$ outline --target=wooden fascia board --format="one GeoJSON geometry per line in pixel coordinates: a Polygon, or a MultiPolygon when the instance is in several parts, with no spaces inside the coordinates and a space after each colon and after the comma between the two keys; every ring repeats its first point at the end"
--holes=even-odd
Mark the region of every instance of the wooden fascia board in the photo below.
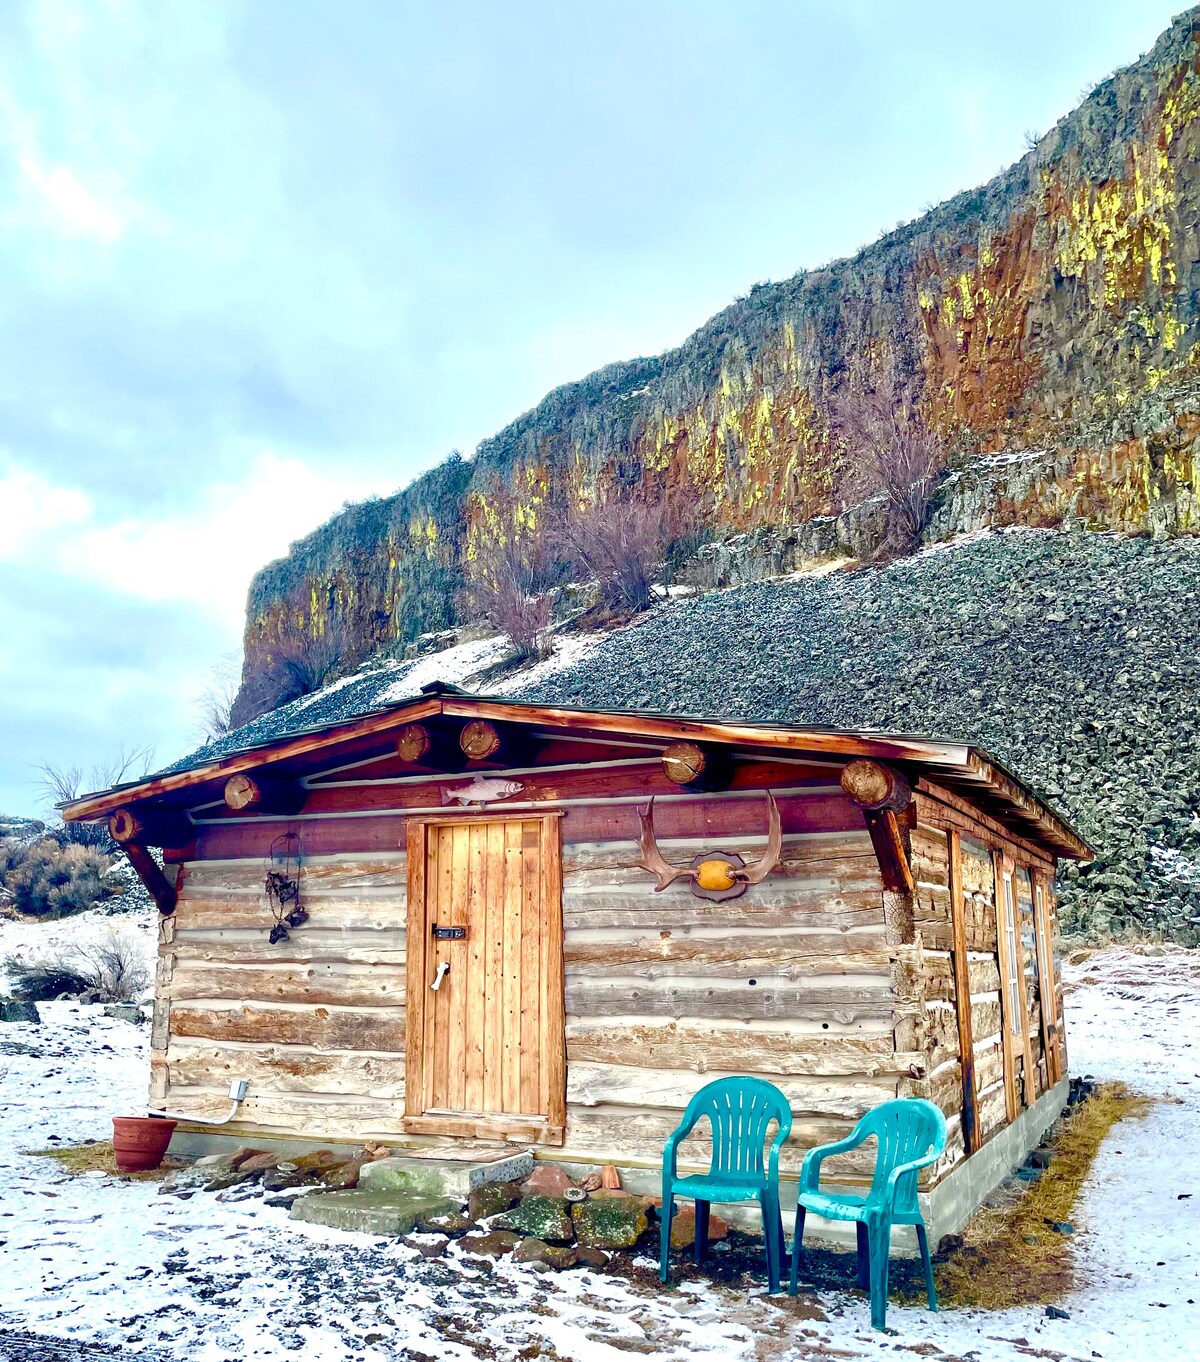
{"type": "Polygon", "coordinates": [[[980,776],[991,790],[1016,809],[1021,811],[1053,840],[1057,842],[1077,859],[1090,860],[1094,858],[1093,850],[1069,825],[1001,768],[983,758],[973,749],[969,749],[968,760],[972,773],[980,776]]]}
{"type": "Polygon", "coordinates": [[[446,715],[535,724],[543,727],[672,740],[689,739],[746,747],[753,746],[847,757],[873,757],[883,760],[966,766],[971,749],[967,745],[926,742],[916,739],[880,738],[819,730],[801,731],[758,725],[732,724],[626,713],[552,708],[448,697],[443,703],[446,715]]]}
{"type": "Polygon", "coordinates": [[[399,709],[373,714],[334,729],[325,729],[282,740],[278,746],[263,746],[218,759],[204,766],[170,774],[135,785],[86,797],[63,806],[61,811],[64,821],[90,820],[103,816],[122,806],[160,797],[212,781],[225,781],[229,776],[273,763],[293,759],[364,736],[386,731],[400,724],[439,714],[443,706],[441,699],[429,699],[399,709]]]}
{"type": "Polygon", "coordinates": [[[941,819],[947,829],[953,825],[995,848],[1007,843],[1018,849],[1032,861],[1053,873],[1054,863],[1060,848],[1051,849],[1030,840],[1025,834],[1029,829],[1017,832],[976,806],[933,781],[923,777],[916,785],[918,819],[939,825],[938,805],[947,812],[941,819]],[[931,802],[932,806],[920,803],[922,798],[931,802]]]}

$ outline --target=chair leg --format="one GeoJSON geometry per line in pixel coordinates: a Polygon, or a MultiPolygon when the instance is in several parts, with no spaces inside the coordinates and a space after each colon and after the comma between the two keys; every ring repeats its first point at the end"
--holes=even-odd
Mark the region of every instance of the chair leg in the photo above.
{"type": "Polygon", "coordinates": [[[874,1222],[870,1232],[870,1296],[872,1329],[885,1330],[888,1304],[888,1288],[891,1220],[884,1219],[874,1222]]]}
{"type": "Polygon", "coordinates": [[[671,1225],[674,1213],[674,1198],[673,1194],[664,1195],[661,1213],[660,1264],[660,1280],[663,1284],[667,1284],[669,1280],[669,1262],[671,1225]]]}
{"type": "Polygon", "coordinates": [[[798,1276],[799,1264],[802,1252],[802,1243],[806,1214],[806,1209],[801,1205],[797,1205],[789,1284],[789,1294],[796,1296],[798,1289],[798,1276]]]}
{"type": "Polygon", "coordinates": [[[769,1295],[777,1292],[780,1284],[780,1236],[779,1232],[780,1216],[778,1193],[776,1188],[769,1186],[763,1190],[760,1201],[767,1258],[769,1295]]]}
{"type": "Polygon", "coordinates": [[[924,1271],[929,1309],[934,1312],[938,1312],[938,1307],[936,1291],[927,1234],[924,1224],[918,1221],[914,1227],[917,1235],[924,1271]]]}
{"type": "Polygon", "coordinates": [[[694,1260],[698,1265],[702,1262],[706,1252],[709,1228],[709,1222],[710,1202],[701,1200],[696,1200],[695,1206],[694,1260]]]}
{"type": "Polygon", "coordinates": [[[868,1226],[863,1222],[859,1220],[856,1224],[857,1244],[857,1286],[864,1291],[870,1291],[870,1260],[868,1226]]]}

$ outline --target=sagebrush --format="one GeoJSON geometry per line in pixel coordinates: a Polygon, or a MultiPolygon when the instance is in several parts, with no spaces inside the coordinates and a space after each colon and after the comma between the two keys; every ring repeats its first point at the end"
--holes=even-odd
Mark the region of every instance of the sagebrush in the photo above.
{"type": "Polygon", "coordinates": [[[5,898],[18,913],[32,916],[56,918],[83,911],[120,893],[125,886],[112,857],[96,847],[72,842],[62,843],[56,836],[47,836],[29,846],[12,842],[0,843],[0,881],[5,891],[5,898]]]}

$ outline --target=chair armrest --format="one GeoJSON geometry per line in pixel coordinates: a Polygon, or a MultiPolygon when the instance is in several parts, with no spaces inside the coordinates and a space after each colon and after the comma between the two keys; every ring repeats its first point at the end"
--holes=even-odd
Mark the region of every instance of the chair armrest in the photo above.
{"type": "Polygon", "coordinates": [[[912,1173],[935,1162],[943,1150],[935,1148],[920,1158],[896,1166],[889,1175],[884,1194],[884,1204],[889,1207],[894,1205],[895,1195],[899,1180],[908,1173],[912,1173]]]}
{"type": "Polygon", "coordinates": [[[799,1185],[801,1191],[813,1191],[818,1189],[820,1177],[820,1165],[827,1158],[852,1150],[865,1141],[866,1135],[859,1135],[857,1129],[843,1140],[810,1149],[806,1154],[802,1164],[799,1185]]]}
{"type": "Polygon", "coordinates": [[[663,1160],[664,1184],[668,1177],[673,1181],[677,1173],[677,1146],[693,1129],[699,1118],[685,1113],[684,1117],[680,1124],[668,1137],[664,1145],[663,1160]]]}

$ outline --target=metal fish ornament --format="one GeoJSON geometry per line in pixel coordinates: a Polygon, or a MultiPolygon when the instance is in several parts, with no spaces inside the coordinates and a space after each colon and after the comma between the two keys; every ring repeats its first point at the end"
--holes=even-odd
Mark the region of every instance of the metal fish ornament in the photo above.
{"type": "Polygon", "coordinates": [[[456,802],[463,805],[482,805],[518,794],[526,788],[522,783],[515,781],[476,775],[470,784],[443,792],[443,802],[447,803],[456,802]]]}

